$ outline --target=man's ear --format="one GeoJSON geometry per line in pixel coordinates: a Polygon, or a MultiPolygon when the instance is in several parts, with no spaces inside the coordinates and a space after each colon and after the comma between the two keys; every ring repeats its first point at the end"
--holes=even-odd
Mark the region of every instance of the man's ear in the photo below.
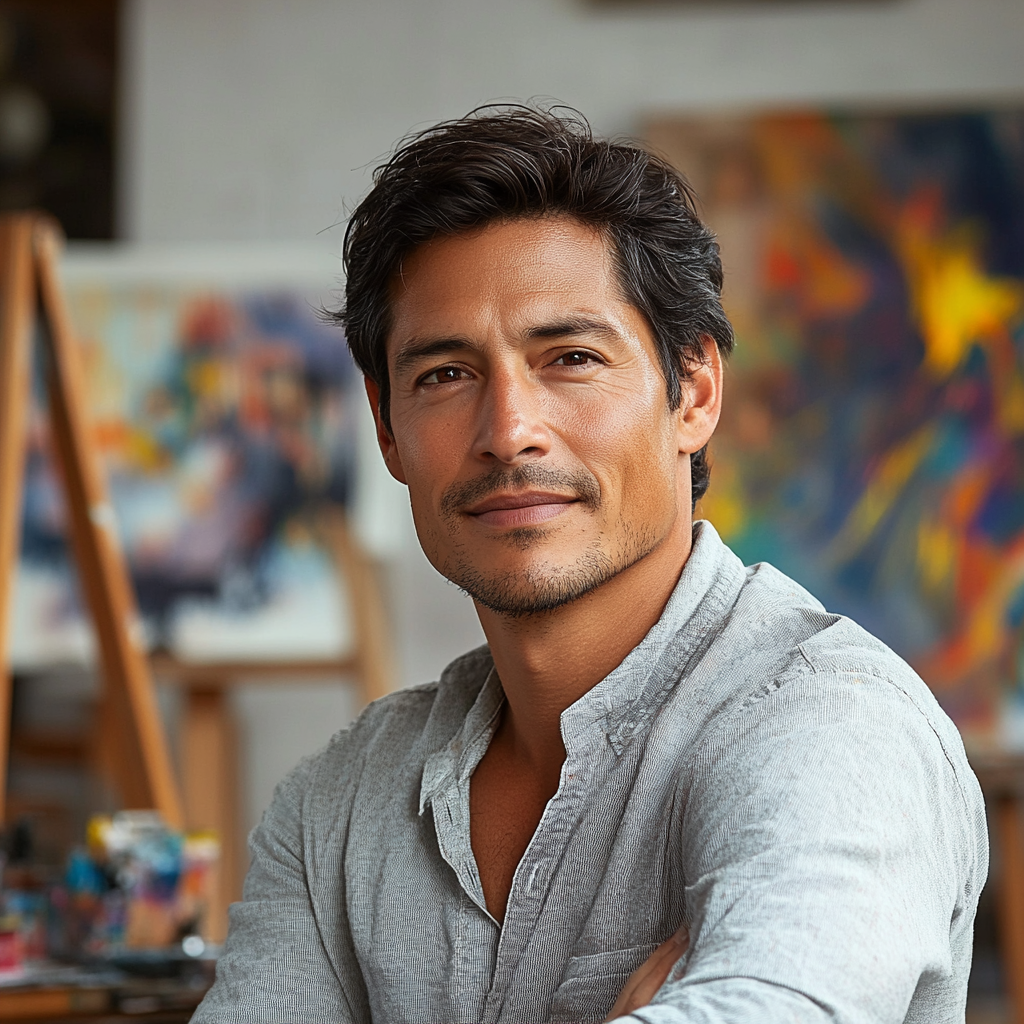
{"type": "Polygon", "coordinates": [[[679,453],[692,454],[698,451],[708,443],[717,425],[721,410],[723,383],[723,361],[718,345],[712,338],[705,336],[703,340],[703,361],[693,361],[689,366],[689,378],[682,382],[682,401],[676,413],[678,446],[679,453]]]}
{"type": "Polygon", "coordinates": [[[396,443],[390,431],[383,422],[380,411],[380,386],[368,376],[364,376],[364,383],[367,396],[375,421],[377,438],[386,466],[393,477],[403,484],[407,484],[396,443]]]}

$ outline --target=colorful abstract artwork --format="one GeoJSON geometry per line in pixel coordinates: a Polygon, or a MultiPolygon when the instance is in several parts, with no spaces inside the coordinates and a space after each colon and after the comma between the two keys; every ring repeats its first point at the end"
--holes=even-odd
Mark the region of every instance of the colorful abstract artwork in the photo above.
{"type": "MultiPolygon", "coordinates": [[[[73,284],[68,291],[74,322],[85,352],[92,424],[109,480],[121,541],[128,560],[150,644],[197,660],[330,657],[342,647],[345,613],[330,556],[316,541],[312,513],[325,502],[342,506],[348,501],[353,477],[352,367],[341,332],[319,320],[315,298],[293,290],[223,291],[133,283],[120,285],[101,282],[73,284]]],[[[24,502],[22,555],[12,638],[16,665],[79,659],[88,651],[88,631],[71,578],[65,545],[65,512],[61,487],[49,457],[45,405],[38,400],[33,416],[24,502]]]]}
{"type": "Polygon", "coordinates": [[[737,331],[737,347],[727,374],[726,415],[712,447],[714,470],[702,510],[746,562],[769,561],[801,582],[829,607],[854,617],[913,663],[972,742],[1023,743],[1024,699],[1024,113],[1017,111],[895,115],[802,113],[656,121],[647,137],[691,179],[721,243],[726,274],[725,302],[737,331]]]}

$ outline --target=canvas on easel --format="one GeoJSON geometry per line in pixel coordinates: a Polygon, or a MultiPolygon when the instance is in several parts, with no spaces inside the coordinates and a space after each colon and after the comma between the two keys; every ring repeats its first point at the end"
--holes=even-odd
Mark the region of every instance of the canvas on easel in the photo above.
{"type": "Polygon", "coordinates": [[[10,721],[9,625],[18,553],[27,422],[31,387],[31,349],[36,322],[44,349],[49,410],[56,458],[67,499],[71,545],[98,642],[103,682],[103,705],[110,724],[106,734],[110,765],[124,806],[156,809],[171,828],[180,828],[184,818],[141,637],[134,597],[115,531],[114,516],[87,423],[81,363],[56,267],[61,243],[59,230],[51,220],[36,214],[16,214],[0,218],[0,820],[3,816],[10,721]]]}

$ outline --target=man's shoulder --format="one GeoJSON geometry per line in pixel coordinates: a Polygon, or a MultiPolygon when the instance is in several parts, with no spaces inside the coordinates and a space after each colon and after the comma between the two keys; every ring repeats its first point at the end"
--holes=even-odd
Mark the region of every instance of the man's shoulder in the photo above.
{"type": "Polygon", "coordinates": [[[850,743],[857,744],[860,729],[876,729],[895,737],[912,732],[931,735],[960,780],[968,770],[960,735],[920,675],[898,654],[850,618],[829,611],[803,587],[766,562],[747,567],[745,578],[720,639],[734,666],[707,722],[708,730],[740,730],[755,723],[773,730],[783,727],[795,731],[818,728],[824,720],[842,721],[850,743]]]}
{"type": "Polygon", "coordinates": [[[839,698],[849,707],[866,707],[896,724],[906,714],[919,720],[922,726],[937,733],[943,745],[963,749],[957,733],[927,684],[894,650],[844,615],[826,610],[805,588],[765,561],[745,568],[744,580],[721,632],[710,649],[713,665],[725,658],[732,664],[722,685],[731,692],[717,705],[718,715],[756,706],[764,696],[784,689],[804,693],[801,711],[810,721],[822,706],[839,698]]]}
{"type": "Polygon", "coordinates": [[[745,643],[737,644],[737,652],[761,662],[762,671],[770,669],[777,675],[822,675],[828,673],[872,676],[915,690],[922,688],[930,697],[930,691],[910,665],[897,653],[850,618],[827,610],[809,591],[767,562],[746,567],[746,576],[723,632],[726,641],[735,644],[739,637],[746,637],[745,643]]]}

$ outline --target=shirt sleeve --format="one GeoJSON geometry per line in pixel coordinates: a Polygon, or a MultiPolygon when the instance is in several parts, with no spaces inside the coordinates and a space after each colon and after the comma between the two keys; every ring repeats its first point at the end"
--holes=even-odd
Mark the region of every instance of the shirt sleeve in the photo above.
{"type": "Polygon", "coordinates": [[[926,1024],[962,1024],[974,913],[988,864],[983,804],[960,747],[959,759],[907,692],[887,680],[837,671],[773,683],[711,732],[699,751],[683,820],[687,913],[692,945],[652,1002],[618,1024],[898,1024],[919,1020],[910,1010],[915,993],[935,989],[921,1004],[948,1006],[952,1015],[926,1024]]]}
{"type": "Polygon", "coordinates": [[[231,906],[229,935],[217,964],[216,981],[194,1015],[191,1024],[281,1024],[352,1024],[364,1018],[355,1014],[328,951],[311,900],[305,867],[303,824],[304,795],[308,793],[317,762],[313,757],[302,762],[277,788],[271,805],[248,841],[252,862],[245,881],[243,900],[231,906]]]}

